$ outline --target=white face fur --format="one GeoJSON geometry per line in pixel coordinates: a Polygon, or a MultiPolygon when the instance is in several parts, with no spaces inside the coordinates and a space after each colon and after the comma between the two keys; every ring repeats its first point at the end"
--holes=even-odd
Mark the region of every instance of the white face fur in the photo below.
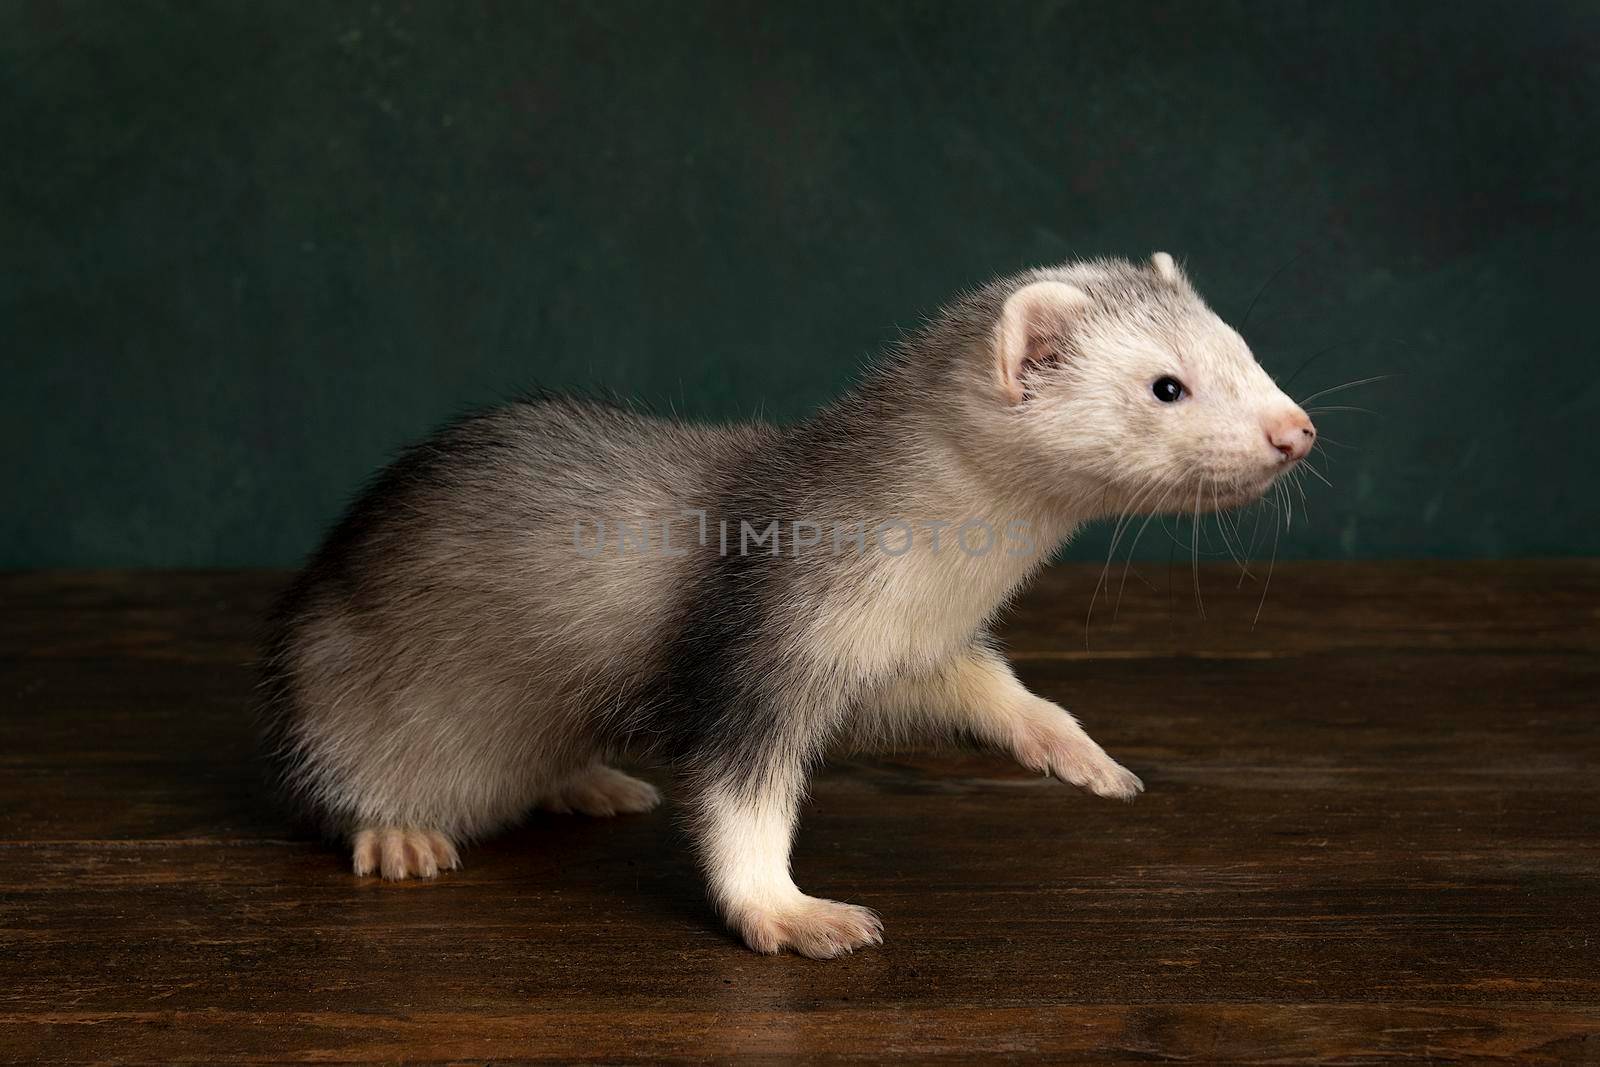
{"type": "Polygon", "coordinates": [[[1165,253],[1156,253],[1148,266],[1100,261],[1039,273],[1007,298],[996,333],[994,371],[1001,399],[1024,438],[1025,461],[1039,480],[1082,495],[1100,492],[1107,511],[1207,511],[1251,502],[1310,452],[1316,433],[1307,415],[1272,382],[1239,334],[1211,311],[1165,253]]]}

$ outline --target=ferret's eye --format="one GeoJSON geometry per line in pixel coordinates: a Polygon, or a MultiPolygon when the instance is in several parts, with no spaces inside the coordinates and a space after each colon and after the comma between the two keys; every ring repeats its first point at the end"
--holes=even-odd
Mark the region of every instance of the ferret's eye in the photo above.
{"type": "Polygon", "coordinates": [[[1151,388],[1155,397],[1163,403],[1173,403],[1185,396],[1186,390],[1182,383],[1170,376],[1164,376],[1155,380],[1151,388]]]}

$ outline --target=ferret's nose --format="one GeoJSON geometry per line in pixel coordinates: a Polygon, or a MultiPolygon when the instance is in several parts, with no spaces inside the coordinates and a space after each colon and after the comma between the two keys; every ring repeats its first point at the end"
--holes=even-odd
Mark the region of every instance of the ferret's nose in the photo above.
{"type": "Polygon", "coordinates": [[[1316,440],[1316,431],[1308,416],[1297,407],[1269,418],[1264,423],[1264,429],[1267,440],[1279,453],[1285,462],[1294,462],[1306,457],[1316,440]]]}

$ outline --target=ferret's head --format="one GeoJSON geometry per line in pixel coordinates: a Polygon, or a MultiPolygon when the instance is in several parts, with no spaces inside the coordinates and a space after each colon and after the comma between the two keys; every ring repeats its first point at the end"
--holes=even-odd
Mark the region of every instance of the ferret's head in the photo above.
{"type": "Polygon", "coordinates": [[[1251,502],[1310,452],[1317,434],[1307,414],[1275,385],[1239,334],[1207,306],[1167,253],[1156,253],[1147,265],[1102,260],[1036,271],[1006,283],[993,299],[1001,305],[988,356],[986,391],[1008,426],[1009,459],[1032,484],[1101,494],[1109,511],[1205,511],[1251,502]]]}

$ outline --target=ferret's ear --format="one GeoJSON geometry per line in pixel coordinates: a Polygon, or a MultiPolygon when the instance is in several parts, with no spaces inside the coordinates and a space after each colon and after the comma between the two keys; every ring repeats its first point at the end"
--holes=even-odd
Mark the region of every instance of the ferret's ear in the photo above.
{"type": "Polygon", "coordinates": [[[1157,273],[1164,281],[1175,282],[1180,280],[1181,274],[1171,255],[1165,252],[1159,251],[1151,255],[1150,262],[1157,273]]]}
{"type": "Polygon", "coordinates": [[[1073,324],[1090,304],[1088,295],[1074,286],[1060,281],[1038,281],[1017,290],[1006,301],[998,324],[995,347],[995,373],[1002,393],[1010,404],[1020,404],[1026,395],[1024,377],[1029,366],[1047,362],[1056,356],[1060,343],[1066,339],[1073,324]]]}

